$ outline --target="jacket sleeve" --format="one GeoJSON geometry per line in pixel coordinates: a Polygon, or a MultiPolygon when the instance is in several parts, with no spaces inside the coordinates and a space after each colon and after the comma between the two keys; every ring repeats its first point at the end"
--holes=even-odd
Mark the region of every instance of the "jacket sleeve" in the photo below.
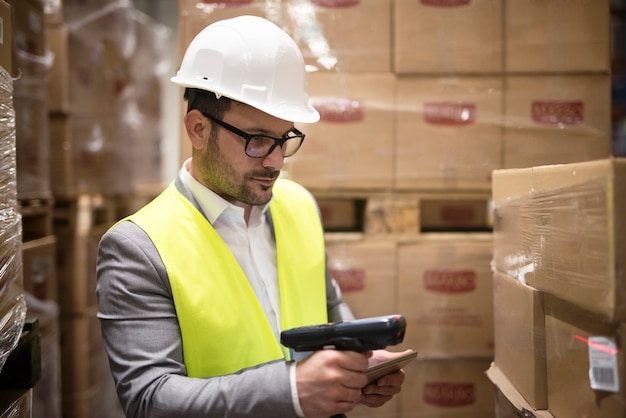
{"type": "Polygon", "coordinates": [[[102,237],[98,251],[97,274],[98,317],[101,323],[103,340],[120,400],[127,417],[143,418],[178,417],[190,418],[211,416],[230,417],[297,417],[292,403],[288,363],[280,361],[260,365],[235,374],[203,379],[187,377],[183,360],[181,336],[170,286],[164,266],[155,248],[145,233],[134,224],[126,221],[120,223],[102,237]]]}

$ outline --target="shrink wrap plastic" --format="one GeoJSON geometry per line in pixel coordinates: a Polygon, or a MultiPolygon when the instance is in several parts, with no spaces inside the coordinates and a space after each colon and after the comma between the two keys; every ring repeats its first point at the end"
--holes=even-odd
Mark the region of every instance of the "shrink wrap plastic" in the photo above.
{"type": "Polygon", "coordinates": [[[494,257],[495,269],[526,284],[593,312],[603,315],[609,321],[626,319],[626,271],[621,263],[624,258],[624,222],[622,218],[626,183],[624,158],[615,158],[580,163],[537,167],[527,169],[498,171],[494,175],[494,257]]]}
{"type": "Polygon", "coordinates": [[[320,123],[298,127],[308,135],[301,152],[287,160],[285,174],[311,189],[420,190],[489,192],[492,170],[569,163],[605,158],[611,154],[610,76],[608,69],[608,38],[594,28],[607,26],[608,1],[591,2],[574,0],[568,3],[569,13],[561,13],[562,3],[520,2],[518,14],[505,13],[503,0],[460,1],[368,0],[179,0],[179,50],[181,55],[192,38],[211,22],[244,14],[266,17],[285,30],[299,44],[308,70],[307,93],[322,116],[320,123]],[[504,33],[520,26],[518,32],[546,31],[552,35],[537,46],[534,38],[519,37],[511,41],[504,33]],[[528,68],[513,66],[520,48],[537,51],[537,62],[528,68]],[[538,29],[530,17],[545,16],[538,29]],[[569,59],[552,59],[565,54],[569,59]]]}
{"type": "Polygon", "coordinates": [[[102,193],[112,195],[132,194],[147,185],[161,185],[161,85],[171,67],[166,48],[170,30],[133,7],[131,1],[117,1],[66,1],[63,6],[66,29],[64,44],[65,50],[57,57],[60,67],[66,67],[62,76],[68,80],[66,90],[62,91],[64,107],[57,112],[52,121],[53,128],[52,173],[54,195],[71,196],[81,193],[102,193]]]}
{"type": "Polygon", "coordinates": [[[16,170],[15,129],[15,114],[12,101],[13,89],[13,81],[6,69],[0,68],[0,241],[0,372],[8,357],[17,345],[25,321],[26,307],[22,289],[21,232],[21,217],[17,209],[16,170]]]}

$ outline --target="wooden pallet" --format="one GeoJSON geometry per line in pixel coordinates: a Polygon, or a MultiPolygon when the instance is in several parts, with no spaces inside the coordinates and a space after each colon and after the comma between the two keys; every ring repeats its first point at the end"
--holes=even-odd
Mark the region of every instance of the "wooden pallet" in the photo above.
{"type": "Polygon", "coordinates": [[[117,199],[111,197],[97,194],[82,194],[72,198],[56,198],[54,212],[54,232],[57,238],[58,299],[62,314],[74,314],[95,307],[97,303],[95,291],[96,277],[95,268],[98,245],[101,237],[118,219],[117,199]]]}
{"type": "Polygon", "coordinates": [[[22,217],[22,241],[28,241],[33,240],[48,236],[53,234],[53,198],[48,197],[46,198],[40,198],[18,199],[18,210],[22,217]]]}
{"type": "Polygon", "coordinates": [[[418,234],[426,232],[476,232],[491,231],[490,195],[486,193],[430,192],[421,193],[415,192],[396,192],[362,193],[347,190],[323,191],[311,190],[319,205],[325,232],[359,232],[369,234],[418,234]]]}
{"type": "Polygon", "coordinates": [[[106,195],[94,194],[81,194],[71,198],[56,198],[54,206],[54,228],[61,227],[86,231],[95,225],[112,224],[118,219],[117,200],[106,195]]]}

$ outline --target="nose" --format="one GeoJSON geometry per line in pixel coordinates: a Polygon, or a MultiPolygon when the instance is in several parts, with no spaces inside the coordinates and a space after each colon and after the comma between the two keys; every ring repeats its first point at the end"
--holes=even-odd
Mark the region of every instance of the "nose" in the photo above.
{"type": "Polygon", "coordinates": [[[281,170],[284,165],[284,159],[283,152],[280,146],[276,146],[271,153],[264,157],[262,163],[264,167],[272,168],[276,170],[281,170]]]}

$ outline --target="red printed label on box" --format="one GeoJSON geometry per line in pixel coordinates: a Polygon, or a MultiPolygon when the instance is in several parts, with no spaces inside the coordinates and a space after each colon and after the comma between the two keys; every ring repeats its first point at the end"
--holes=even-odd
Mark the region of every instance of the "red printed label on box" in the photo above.
{"type": "Polygon", "coordinates": [[[213,4],[218,5],[223,7],[227,7],[242,6],[250,4],[254,1],[252,0],[202,0],[203,3],[208,4],[213,4]]]}
{"type": "Polygon", "coordinates": [[[451,7],[464,6],[470,4],[472,0],[421,0],[421,4],[428,6],[439,7],[451,7]]]}
{"type": "Polygon", "coordinates": [[[428,102],[424,104],[424,118],[427,123],[439,125],[465,125],[475,123],[476,105],[472,103],[448,102],[428,102]]]}
{"type": "Polygon", "coordinates": [[[448,383],[442,382],[428,382],[424,384],[423,397],[424,402],[431,405],[446,407],[455,407],[471,405],[476,402],[476,386],[472,383],[460,383],[452,382],[448,383]]]}
{"type": "Polygon", "coordinates": [[[543,124],[560,125],[574,125],[583,122],[584,118],[584,103],[581,101],[533,101],[531,104],[531,117],[534,122],[543,124]]]}
{"type": "Polygon", "coordinates": [[[360,4],[360,0],[310,0],[314,5],[322,7],[349,7],[356,6],[360,4]]]}
{"type": "Polygon", "coordinates": [[[342,292],[355,292],[364,290],[365,286],[365,272],[363,269],[349,268],[343,268],[341,269],[332,269],[331,274],[338,284],[342,292]]]}
{"type": "Polygon", "coordinates": [[[364,120],[364,104],[359,100],[346,98],[328,97],[316,97],[311,99],[311,104],[317,109],[320,114],[320,121],[325,122],[343,123],[358,122],[364,120]]]}
{"type": "Polygon", "coordinates": [[[433,270],[425,270],[423,277],[423,285],[426,290],[442,293],[462,293],[474,291],[476,288],[476,275],[475,271],[469,270],[433,270]]]}

